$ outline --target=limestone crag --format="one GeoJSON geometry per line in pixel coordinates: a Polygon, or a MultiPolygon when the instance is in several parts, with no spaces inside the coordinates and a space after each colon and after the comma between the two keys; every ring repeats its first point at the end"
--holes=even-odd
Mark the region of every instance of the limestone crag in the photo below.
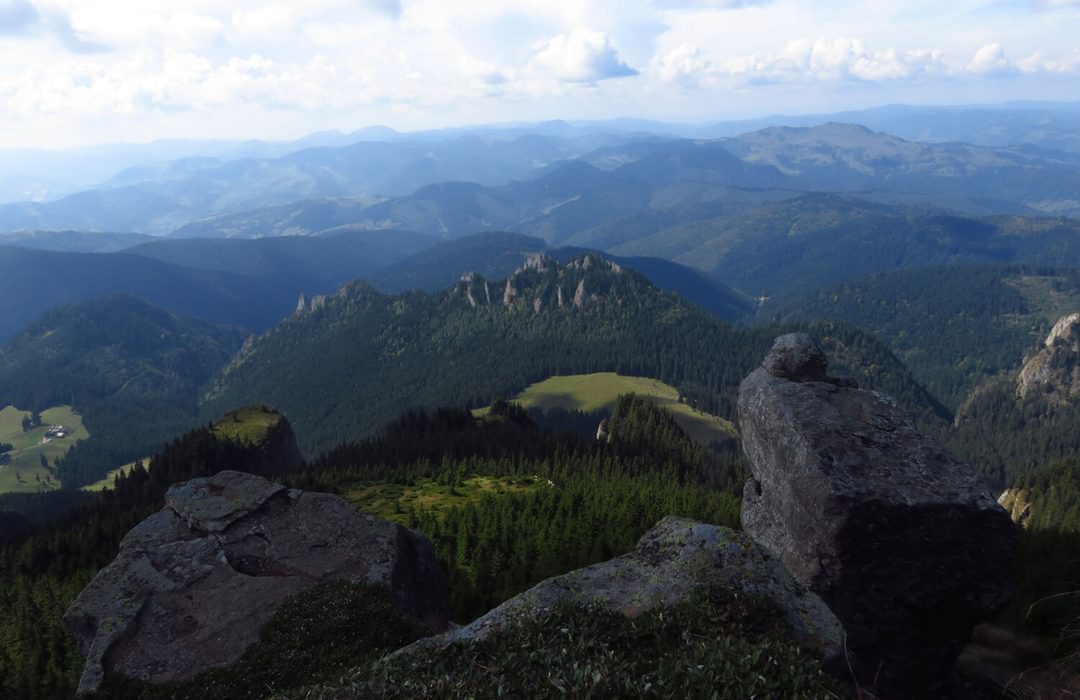
{"type": "Polygon", "coordinates": [[[979,483],[973,470],[920,433],[891,397],[827,379],[824,356],[816,342],[804,333],[780,337],[762,365],[741,383],[738,410],[743,443],[753,476],[745,487],[742,516],[745,531],[780,559],[797,580],[817,592],[843,622],[855,672],[865,688],[877,688],[883,697],[925,697],[944,681],[975,624],[988,618],[1010,599],[1012,591],[1011,564],[1017,533],[1008,515],[979,483]]]}
{"type": "Polygon", "coordinates": [[[209,478],[195,479],[169,488],[165,508],[134,527],[122,541],[118,555],[80,594],[65,615],[64,622],[77,639],[87,663],[79,687],[80,694],[95,689],[107,673],[156,682],[185,679],[212,668],[230,665],[258,638],[259,631],[287,597],[323,582],[347,580],[387,586],[401,611],[438,633],[447,627],[449,619],[447,583],[429,541],[420,534],[381,519],[359,513],[344,499],[328,494],[291,490],[249,474],[227,470],[209,478]]]}
{"type": "Polygon", "coordinates": [[[1073,313],[1062,318],[1056,323],[1047,338],[1042,349],[1026,361],[1017,379],[1017,395],[1024,400],[1043,399],[1053,405],[1058,405],[1080,398],[1080,313],[1073,313]]]}
{"type": "MultiPolygon", "coordinates": [[[[562,266],[552,257],[538,253],[531,256],[502,283],[501,305],[508,309],[530,310],[534,315],[546,311],[572,308],[583,309],[603,300],[618,303],[621,293],[647,281],[623,270],[619,265],[594,254],[584,254],[562,266]]],[[[492,297],[488,282],[476,273],[469,272],[460,278],[451,293],[461,296],[471,308],[491,306],[492,297]]]]}
{"type": "Polygon", "coordinates": [[[794,638],[806,651],[834,668],[842,658],[843,630],[838,620],[819,597],[796,583],[775,558],[745,535],[725,528],[667,516],[641,538],[634,550],[626,555],[544,581],[463,627],[417,642],[397,653],[402,654],[426,654],[449,644],[482,639],[497,631],[519,622],[523,616],[538,616],[561,604],[596,604],[632,617],[655,609],[674,606],[687,601],[695,592],[710,586],[727,586],[749,595],[770,599],[785,614],[794,638]]]}
{"type": "Polygon", "coordinates": [[[1031,494],[1027,489],[1021,488],[1009,488],[1002,492],[998,499],[998,503],[1007,511],[1014,522],[1019,525],[1023,526],[1027,525],[1032,515],[1030,498],[1031,494]]]}

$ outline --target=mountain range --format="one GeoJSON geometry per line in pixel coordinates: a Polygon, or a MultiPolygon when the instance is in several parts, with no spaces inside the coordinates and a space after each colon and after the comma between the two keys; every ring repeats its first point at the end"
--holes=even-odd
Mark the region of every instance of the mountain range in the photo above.
{"type": "Polygon", "coordinates": [[[660,138],[654,134],[567,127],[570,135],[492,131],[433,140],[364,141],[304,148],[275,157],[183,158],[159,167],[129,171],[95,187],[50,202],[26,201],[0,205],[0,231],[66,229],[166,234],[198,221],[181,235],[237,236],[311,232],[349,223],[455,236],[487,229],[513,229],[557,242],[621,213],[716,201],[718,186],[786,192],[829,191],[851,192],[896,203],[923,203],[975,213],[1076,215],[1080,210],[1076,195],[1078,154],[1023,144],[996,146],[911,141],[851,124],[827,123],[812,127],[770,127],[736,136],[706,140],[660,138]],[[279,209],[303,200],[342,200],[308,204],[315,222],[279,209]],[[581,168],[582,163],[611,174],[608,178],[581,168]],[[269,211],[227,216],[269,207],[269,211]]]}

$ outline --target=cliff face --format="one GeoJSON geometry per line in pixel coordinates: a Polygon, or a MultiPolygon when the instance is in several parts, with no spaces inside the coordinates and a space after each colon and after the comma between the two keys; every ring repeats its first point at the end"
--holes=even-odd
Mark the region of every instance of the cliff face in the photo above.
{"type": "Polygon", "coordinates": [[[1024,400],[1044,400],[1052,405],[1059,405],[1080,397],[1080,313],[1073,313],[1062,318],[1055,324],[1041,349],[1026,362],[1019,375],[1017,383],[1017,395],[1024,400]]]}
{"type": "Polygon", "coordinates": [[[828,379],[824,355],[815,341],[803,333],[779,337],[763,364],[742,382],[739,398],[739,423],[752,475],[744,491],[742,520],[745,531],[781,560],[796,579],[818,593],[844,624],[855,673],[864,686],[884,690],[883,697],[926,697],[943,684],[974,625],[991,617],[1012,596],[1011,561],[1017,533],[1008,515],[980,485],[973,470],[917,431],[911,419],[887,396],[828,379]]]}

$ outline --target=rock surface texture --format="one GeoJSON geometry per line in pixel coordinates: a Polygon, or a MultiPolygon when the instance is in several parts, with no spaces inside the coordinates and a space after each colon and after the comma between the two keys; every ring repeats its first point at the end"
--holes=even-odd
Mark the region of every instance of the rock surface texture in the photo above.
{"type": "Polygon", "coordinates": [[[640,539],[635,550],[625,555],[544,581],[463,627],[419,641],[397,653],[422,655],[451,643],[482,639],[528,616],[539,615],[561,604],[597,604],[633,617],[651,610],[685,603],[695,591],[710,586],[721,585],[773,601],[784,613],[796,641],[809,653],[835,667],[842,658],[843,630],[838,620],[820,598],[795,582],[779,562],[741,532],[674,517],[666,517],[640,539]]]}
{"type": "Polygon", "coordinates": [[[826,380],[823,356],[815,341],[804,333],[780,337],[764,363],[741,383],[739,399],[739,421],[752,475],[744,491],[742,522],[746,532],[780,559],[797,580],[817,592],[844,624],[851,663],[861,686],[887,698],[930,697],[946,680],[974,625],[988,618],[1010,599],[1012,592],[1011,565],[1017,532],[1007,513],[978,482],[974,471],[918,432],[912,421],[889,396],[826,380]]]}
{"type": "Polygon", "coordinates": [[[1055,406],[1080,397],[1080,313],[1074,313],[1059,319],[1048,336],[1042,349],[1026,361],[1018,377],[1017,394],[1024,399],[1044,399],[1055,406]]]}
{"type": "Polygon", "coordinates": [[[169,488],[165,508],[138,524],[122,541],[118,555],[80,594],[65,615],[64,622],[77,638],[86,662],[79,693],[95,690],[107,673],[156,682],[185,679],[212,668],[230,665],[257,639],[260,631],[286,597],[321,583],[343,579],[389,586],[399,609],[438,633],[448,626],[449,606],[446,580],[428,540],[417,532],[356,511],[347,501],[329,494],[289,490],[257,476],[226,470],[210,478],[195,479],[169,488]]]}

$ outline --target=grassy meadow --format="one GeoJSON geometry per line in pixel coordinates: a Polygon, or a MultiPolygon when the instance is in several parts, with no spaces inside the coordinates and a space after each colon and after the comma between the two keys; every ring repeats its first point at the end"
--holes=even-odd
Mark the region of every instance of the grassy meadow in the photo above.
{"type": "Polygon", "coordinates": [[[386,483],[357,483],[341,486],[342,495],[360,511],[406,525],[408,512],[424,512],[439,515],[457,506],[479,501],[485,495],[502,495],[548,487],[548,481],[530,476],[508,476],[502,477],[472,476],[455,485],[441,484],[430,478],[422,478],[409,485],[386,483]]]}
{"type": "MultiPolygon", "coordinates": [[[[669,385],[654,379],[605,372],[579,375],[555,376],[530,386],[512,400],[526,408],[575,410],[585,412],[592,412],[613,407],[618,396],[631,393],[650,400],[672,413],[675,421],[696,442],[703,444],[732,437],[737,433],[730,421],[698,411],[679,401],[678,391],[669,385]]],[[[488,408],[475,410],[476,415],[484,415],[488,408]]]]}
{"type": "Polygon", "coordinates": [[[89,438],[89,433],[85,428],[79,415],[73,412],[70,406],[53,407],[41,412],[42,425],[23,433],[22,418],[31,412],[9,405],[0,410],[0,443],[9,443],[15,447],[8,455],[12,461],[0,467],[0,493],[15,492],[33,492],[58,489],[60,484],[53,474],[51,465],[62,456],[79,440],[89,438]],[[45,440],[45,434],[50,427],[62,425],[71,431],[64,438],[45,440]],[[48,463],[49,467],[43,467],[41,463],[42,455],[48,463]]]}

